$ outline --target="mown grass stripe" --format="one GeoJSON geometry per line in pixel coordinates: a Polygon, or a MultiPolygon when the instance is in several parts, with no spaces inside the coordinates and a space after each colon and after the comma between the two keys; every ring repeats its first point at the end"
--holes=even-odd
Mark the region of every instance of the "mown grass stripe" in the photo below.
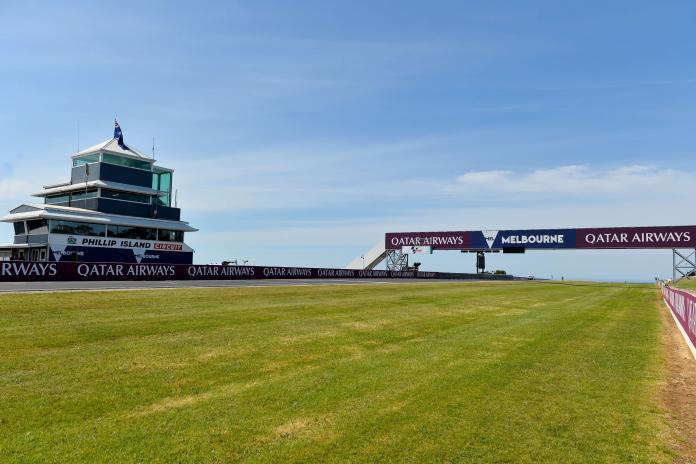
{"type": "Polygon", "coordinates": [[[222,462],[232,460],[252,462],[395,462],[668,462],[670,453],[661,441],[665,428],[655,394],[662,370],[654,287],[583,287],[496,283],[490,284],[223,289],[19,295],[0,296],[0,396],[0,456],[4,462],[99,462],[222,462]]]}

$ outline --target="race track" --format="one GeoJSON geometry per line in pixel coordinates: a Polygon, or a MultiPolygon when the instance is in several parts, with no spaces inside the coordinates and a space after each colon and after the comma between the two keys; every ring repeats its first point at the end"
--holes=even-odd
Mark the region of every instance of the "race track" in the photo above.
{"type": "Polygon", "coordinates": [[[60,281],[52,282],[6,282],[0,283],[0,293],[59,291],[84,291],[158,289],[189,288],[207,288],[224,287],[228,288],[241,287],[307,286],[330,285],[365,285],[388,284],[438,283],[447,282],[473,282],[474,280],[409,279],[279,279],[275,280],[211,280],[161,281],[94,281],[64,282],[60,281]]]}

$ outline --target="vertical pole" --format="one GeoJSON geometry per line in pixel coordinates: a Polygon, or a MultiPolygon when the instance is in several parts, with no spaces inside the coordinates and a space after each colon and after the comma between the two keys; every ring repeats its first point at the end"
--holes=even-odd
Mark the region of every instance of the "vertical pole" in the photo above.
{"type": "Polygon", "coordinates": [[[672,283],[674,284],[676,281],[676,249],[672,249],[673,255],[673,276],[672,283]]]}

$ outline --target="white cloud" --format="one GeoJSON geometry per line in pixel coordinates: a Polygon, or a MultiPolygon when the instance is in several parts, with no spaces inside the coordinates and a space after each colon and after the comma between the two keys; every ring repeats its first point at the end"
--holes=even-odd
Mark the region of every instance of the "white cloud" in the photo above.
{"type": "Polygon", "coordinates": [[[12,199],[17,198],[23,195],[28,191],[29,185],[27,182],[22,180],[9,178],[10,179],[0,179],[0,199],[12,199]]]}
{"type": "Polygon", "coordinates": [[[539,169],[529,172],[499,171],[474,171],[465,173],[457,178],[458,185],[463,188],[479,191],[509,193],[534,193],[595,195],[618,194],[661,194],[678,190],[689,184],[689,179],[693,178],[693,173],[644,165],[631,165],[608,169],[597,169],[582,165],[567,165],[545,169],[539,169]]]}
{"type": "Polygon", "coordinates": [[[221,156],[207,160],[183,161],[178,166],[180,173],[177,188],[181,189],[180,205],[188,211],[204,212],[227,211],[262,211],[327,208],[373,208],[375,194],[379,191],[380,205],[386,210],[405,206],[425,208],[447,204],[457,207],[460,199],[484,198],[488,205],[499,199],[509,200],[512,193],[528,201],[553,194],[555,200],[603,198],[607,200],[659,198],[680,193],[690,183],[695,173],[646,165],[630,165],[607,168],[595,168],[584,165],[566,165],[526,171],[500,170],[469,171],[455,178],[430,174],[419,176],[407,171],[408,177],[396,178],[385,176],[381,167],[392,158],[392,150],[398,154],[410,149],[420,150],[439,140],[416,140],[400,146],[376,145],[343,149],[317,146],[273,148],[265,151],[221,156]]]}

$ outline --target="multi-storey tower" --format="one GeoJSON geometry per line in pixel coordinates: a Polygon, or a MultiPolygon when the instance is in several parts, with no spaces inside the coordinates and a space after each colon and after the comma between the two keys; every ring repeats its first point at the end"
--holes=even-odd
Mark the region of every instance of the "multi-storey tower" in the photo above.
{"type": "Polygon", "coordinates": [[[43,190],[32,195],[43,199],[43,204],[22,204],[0,220],[13,224],[15,236],[12,244],[0,245],[0,260],[156,263],[192,264],[193,250],[184,243],[185,233],[198,230],[180,219],[180,209],[172,205],[172,188],[173,170],[156,165],[155,160],[124,144],[120,128],[117,122],[113,138],[73,155],[70,182],[44,186],[43,190]]]}

